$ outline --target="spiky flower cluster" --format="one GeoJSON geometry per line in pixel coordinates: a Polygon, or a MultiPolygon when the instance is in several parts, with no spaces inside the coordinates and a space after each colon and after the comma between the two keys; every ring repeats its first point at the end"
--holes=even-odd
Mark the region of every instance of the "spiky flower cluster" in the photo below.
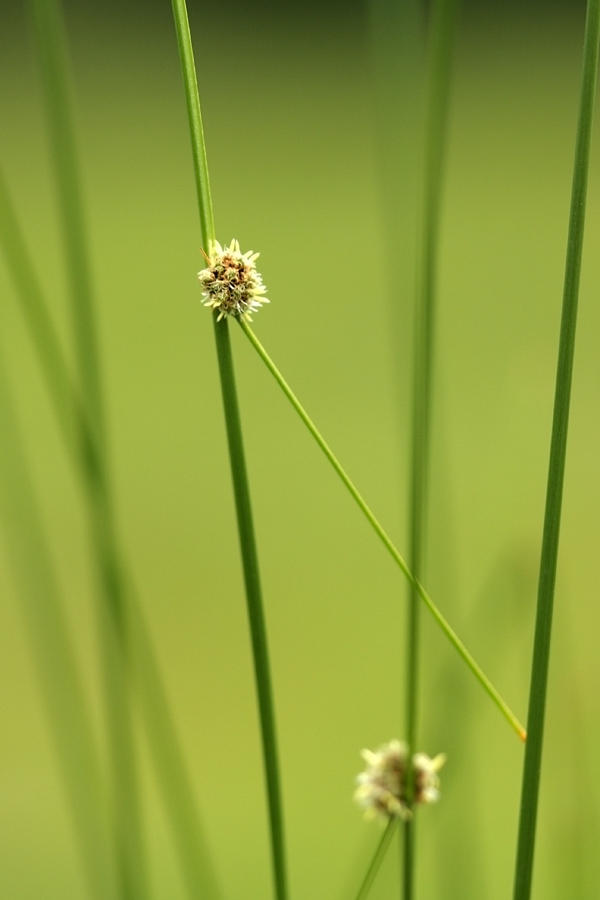
{"type": "Polygon", "coordinates": [[[439,797],[439,778],[437,773],[445,761],[445,756],[441,754],[432,759],[423,753],[417,753],[412,758],[413,774],[413,800],[409,801],[407,786],[407,763],[408,751],[405,743],[393,739],[387,744],[383,745],[375,752],[365,749],[360,753],[367,764],[366,770],[357,777],[358,786],[353,797],[365,811],[367,818],[381,817],[387,819],[397,816],[406,821],[412,817],[412,805],[435,802],[439,797]]]}
{"type": "Polygon", "coordinates": [[[259,309],[262,304],[270,302],[264,295],[266,291],[260,273],[256,270],[255,262],[259,255],[250,251],[242,254],[237,240],[233,240],[229,247],[223,247],[217,242],[211,242],[207,258],[208,266],[197,274],[202,286],[204,298],[204,305],[218,311],[217,322],[226,316],[232,315],[251,322],[251,313],[259,309]]]}

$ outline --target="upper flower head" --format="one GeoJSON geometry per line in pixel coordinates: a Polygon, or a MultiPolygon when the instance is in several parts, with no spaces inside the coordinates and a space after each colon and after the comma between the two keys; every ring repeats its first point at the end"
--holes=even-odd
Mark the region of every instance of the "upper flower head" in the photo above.
{"type": "Polygon", "coordinates": [[[413,804],[435,802],[439,796],[439,779],[437,773],[446,760],[442,753],[433,759],[420,752],[413,756],[412,761],[414,785],[412,805],[409,801],[407,789],[407,745],[397,740],[393,740],[382,746],[375,752],[363,750],[361,754],[367,765],[366,770],[357,777],[358,786],[354,795],[355,800],[365,809],[367,817],[379,816],[388,819],[394,816],[398,816],[405,820],[410,819],[412,812],[411,808],[413,804]]]}
{"type": "Polygon", "coordinates": [[[261,304],[270,302],[264,295],[266,291],[260,273],[256,270],[255,262],[260,254],[249,252],[242,254],[237,240],[233,240],[229,247],[223,247],[217,242],[211,242],[207,259],[208,267],[199,272],[198,277],[202,286],[205,305],[219,311],[217,322],[229,314],[250,321],[252,312],[260,308],[261,304]]]}

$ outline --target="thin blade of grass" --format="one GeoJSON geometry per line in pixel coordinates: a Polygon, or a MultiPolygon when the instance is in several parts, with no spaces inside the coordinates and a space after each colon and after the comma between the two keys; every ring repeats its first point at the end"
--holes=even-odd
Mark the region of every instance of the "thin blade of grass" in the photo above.
{"type": "Polygon", "coordinates": [[[582,258],[589,163],[600,37],[600,0],[588,0],[584,41],[582,86],[576,142],[558,359],[540,568],[528,715],[528,738],[524,762],[513,900],[528,900],[531,894],[539,791],[542,760],[544,724],[550,652],[551,630],[558,552],[574,352],[581,264],[582,258]]]}
{"type": "MultiPolygon", "coordinates": [[[[216,900],[220,895],[192,785],[170,709],[154,648],[131,577],[123,563],[124,576],[128,585],[128,601],[133,647],[135,688],[158,785],[171,827],[189,897],[216,900]]],[[[89,456],[96,459],[98,452],[83,409],[76,395],[49,311],[48,306],[0,169],[0,242],[42,371],[63,440],[75,473],[81,480],[84,489],[89,456]]]]}
{"type": "Polygon", "coordinates": [[[276,897],[280,900],[287,898],[283,815],[278,760],[275,721],[266,627],[263,610],[262,595],[248,481],[246,472],[241,425],[235,382],[228,324],[226,318],[218,323],[213,315],[225,415],[245,584],[263,743],[263,752],[269,812],[276,897]]]}
{"type": "MultiPolygon", "coordinates": [[[[260,721],[268,806],[274,887],[277,900],[287,900],[287,881],[283,816],[275,719],[266,628],[259,572],[259,567],[234,372],[227,318],[218,321],[214,311],[213,319],[233,485],[251,638],[260,721]]],[[[202,240],[208,253],[215,236],[206,151],[190,30],[185,0],[172,0],[172,4],[186,98],[194,164],[202,240]]]]}
{"type": "MultiPolygon", "coordinates": [[[[421,0],[409,0],[399,3],[394,0],[369,0],[368,6],[376,145],[378,153],[378,178],[387,254],[393,262],[395,277],[387,286],[390,295],[396,370],[396,394],[398,408],[404,408],[403,395],[410,382],[406,341],[407,321],[412,312],[407,306],[416,298],[422,300],[422,281],[416,260],[420,261],[422,237],[418,225],[418,209],[423,204],[421,174],[423,167],[423,119],[425,72],[425,30],[426,11],[421,0]]],[[[408,745],[406,781],[408,791],[412,780],[412,748],[416,747],[416,725],[418,661],[417,657],[420,603],[416,590],[408,584],[407,626],[403,656],[405,673],[404,735],[408,745]]],[[[415,825],[414,821],[403,822],[399,835],[400,891],[405,897],[413,880],[414,843],[411,839],[415,825]]],[[[420,506],[415,495],[415,461],[422,459],[413,446],[417,442],[416,417],[422,415],[421,407],[412,396],[412,458],[408,477],[413,490],[408,493],[409,532],[418,533],[410,510],[420,506]]],[[[416,342],[423,331],[416,328],[413,345],[413,396],[418,382],[420,349],[416,342]]],[[[420,577],[421,568],[409,541],[409,561],[411,571],[420,577]]],[[[415,308],[415,327],[420,324],[419,308],[415,308]]]]}
{"type": "Polygon", "coordinates": [[[481,685],[520,738],[525,741],[526,732],[515,715],[434,603],[425,589],[411,572],[406,562],[375,516],[300,402],[247,322],[239,321],[240,326],[256,351],[269,370],[323,452],[377,535],[404,575],[415,587],[419,595],[442,630],[481,685]]]}
{"type": "Polygon", "coordinates": [[[145,900],[148,894],[138,793],[138,777],[129,690],[129,657],[126,602],[121,561],[113,537],[113,501],[110,495],[105,458],[105,436],[100,367],[98,356],[91,268],[88,256],[87,233],[72,115],[67,43],[60,5],[56,0],[28,0],[40,67],[50,146],[62,230],[73,333],[81,398],[98,453],[94,456],[88,455],[84,490],[98,587],[98,635],[100,644],[104,700],[111,775],[113,827],[121,896],[133,900],[145,900]]]}
{"type": "MultiPolygon", "coordinates": [[[[423,191],[414,338],[413,385],[408,524],[409,566],[416,580],[409,583],[406,642],[406,740],[408,748],[406,777],[409,801],[412,797],[413,783],[412,756],[417,750],[419,689],[419,644],[421,603],[416,584],[424,577],[428,485],[431,450],[432,387],[433,380],[438,255],[443,168],[451,75],[451,55],[459,0],[435,0],[430,12],[428,65],[424,151],[423,191]]],[[[405,900],[412,900],[415,888],[415,816],[403,822],[404,863],[402,877],[402,895],[405,900]]]]}
{"type": "Polygon", "coordinates": [[[215,232],[207,157],[193,49],[185,0],[172,0],[172,6],[182,74],[190,132],[201,233],[205,251],[210,253],[210,242],[215,239],[215,232]]]}
{"type": "Polygon", "coordinates": [[[113,900],[115,893],[114,870],[109,842],[100,765],[73,643],[63,613],[59,589],[36,501],[3,365],[0,365],[0,507],[5,521],[6,541],[20,596],[19,608],[29,641],[73,825],[74,839],[80,855],[89,896],[97,900],[113,900]]]}

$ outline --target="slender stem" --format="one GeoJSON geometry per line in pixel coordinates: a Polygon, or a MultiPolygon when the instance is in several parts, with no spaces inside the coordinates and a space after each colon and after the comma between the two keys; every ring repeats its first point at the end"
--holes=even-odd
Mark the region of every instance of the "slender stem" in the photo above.
{"type": "Polygon", "coordinates": [[[172,6],[184,85],[189,124],[202,239],[205,251],[210,252],[210,244],[215,238],[215,230],[206,149],[192,43],[186,4],[185,0],[172,0],[172,6]]]}
{"type": "Polygon", "coordinates": [[[524,761],[514,893],[514,900],[528,900],[531,894],[537,813],[541,769],[553,606],[559,538],[577,314],[594,103],[597,77],[600,33],[600,0],[588,0],[584,42],[582,87],[576,143],[557,371],[549,466],[539,579],[528,718],[528,739],[524,761]]]}
{"type": "Polygon", "coordinates": [[[258,561],[245,461],[241,426],[235,382],[229,332],[227,318],[217,323],[215,313],[213,317],[225,415],[245,585],[263,742],[264,763],[267,786],[276,897],[281,900],[287,896],[281,795],[279,779],[277,745],[266,630],[264,618],[258,561]]]}
{"type": "MultiPolygon", "coordinates": [[[[272,862],[276,900],[287,900],[287,889],[284,831],[275,720],[266,629],[259,573],[258,558],[254,529],[229,333],[227,318],[218,322],[215,313],[213,319],[233,484],[251,638],[261,731],[269,816],[272,862]]],[[[194,59],[185,0],[172,0],[172,4],[184,83],[192,143],[202,238],[207,251],[215,237],[209,177],[194,59]]]]}
{"type": "Polygon", "coordinates": [[[59,2],[52,0],[29,0],[40,64],[67,266],[68,284],[78,371],[82,401],[98,453],[90,453],[86,434],[80,436],[87,458],[85,489],[92,545],[98,577],[98,628],[102,657],[104,694],[112,783],[112,812],[121,896],[127,900],[140,900],[147,896],[146,875],[143,853],[133,730],[128,689],[128,655],[127,614],[121,562],[114,538],[113,512],[107,473],[100,369],[97,346],[91,268],[88,255],[85,219],[71,106],[67,43],[59,2]]]}
{"type": "Polygon", "coordinates": [[[386,853],[394,833],[397,821],[397,817],[392,817],[389,822],[378,845],[362,883],[356,896],[355,900],[364,900],[367,896],[386,853]]]}
{"type": "MultiPolygon", "coordinates": [[[[412,436],[410,468],[409,540],[410,570],[418,580],[423,573],[429,468],[436,288],[443,163],[450,79],[452,41],[458,0],[436,0],[432,11],[431,36],[431,68],[428,85],[423,208],[418,290],[414,345],[412,436]]],[[[406,740],[410,750],[416,748],[418,709],[418,671],[419,599],[415,584],[410,583],[407,654],[406,740]]]]}
{"type": "Polygon", "coordinates": [[[416,837],[414,817],[412,819],[403,823],[402,834],[402,861],[403,863],[401,873],[401,896],[406,900],[413,897],[414,893],[416,862],[416,837]]]}
{"type": "MultiPolygon", "coordinates": [[[[424,571],[428,483],[429,479],[430,443],[437,270],[443,166],[448,112],[452,45],[458,0],[435,0],[431,13],[430,34],[430,61],[427,84],[422,223],[414,346],[409,515],[409,566],[416,579],[421,581],[424,571]]],[[[407,785],[410,806],[413,789],[412,755],[416,751],[418,729],[420,598],[415,582],[410,582],[407,612],[406,663],[406,699],[407,785]]],[[[415,817],[410,817],[403,824],[404,840],[402,894],[403,900],[412,900],[414,895],[415,853],[415,817]]]]}
{"type": "Polygon", "coordinates": [[[7,546],[19,589],[20,599],[19,607],[31,645],[35,665],[74,828],[75,842],[80,854],[90,896],[97,900],[111,900],[114,896],[114,875],[104,812],[102,774],[73,643],[63,614],[60,593],[32,484],[25,453],[3,366],[0,366],[0,506],[6,526],[7,546]]]}
{"type": "Polygon", "coordinates": [[[381,541],[409,582],[414,584],[419,595],[442,630],[487,693],[521,739],[525,740],[526,732],[513,712],[487,677],[434,603],[425,589],[411,572],[407,564],[347,474],[319,431],[271,358],[250,327],[246,322],[240,321],[240,326],[327,458],[381,541]]]}

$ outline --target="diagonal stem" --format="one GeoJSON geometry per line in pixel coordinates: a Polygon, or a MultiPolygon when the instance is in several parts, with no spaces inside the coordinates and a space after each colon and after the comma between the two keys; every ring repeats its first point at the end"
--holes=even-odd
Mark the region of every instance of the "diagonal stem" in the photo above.
{"type": "Polygon", "coordinates": [[[517,718],[434,603],[421,583],[411,572],[406,562],[389,537],[347,474],[321,434],[271,358],[250,327],[246,322],[240,321],[240,326],[323,452],[385,547],[409,582],[414,585],[419,595],[442,630],[487,693],[522,740],[526,739],[526,732],[517,718]]]}
{"type": "Polygon", "coordinates": [[[397,817],[391,817],[377,847],[355,899],[356,900],[365,900],[371,888],[389,846],[394,833],[397,822],[397,817]]]}

